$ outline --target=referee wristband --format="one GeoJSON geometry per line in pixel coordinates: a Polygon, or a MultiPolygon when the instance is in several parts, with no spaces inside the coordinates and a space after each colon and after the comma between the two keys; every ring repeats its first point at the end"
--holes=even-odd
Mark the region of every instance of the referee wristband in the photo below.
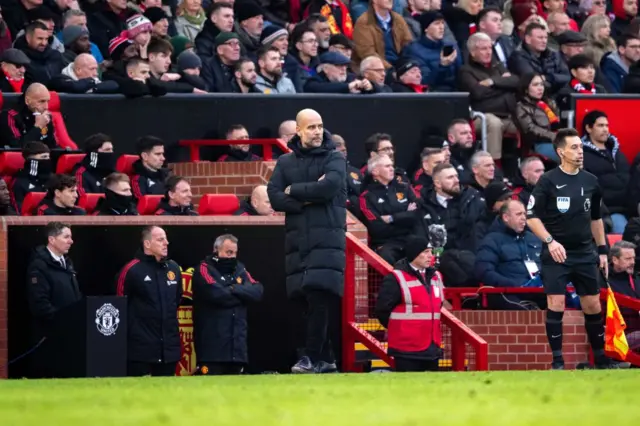
{"type": "Polygon", "coordinates": [[[606,245],[600,245],[602,246],[598,246],[597,249],[599,255],[607,255],[608,253],[608,249],[606,245]]]}

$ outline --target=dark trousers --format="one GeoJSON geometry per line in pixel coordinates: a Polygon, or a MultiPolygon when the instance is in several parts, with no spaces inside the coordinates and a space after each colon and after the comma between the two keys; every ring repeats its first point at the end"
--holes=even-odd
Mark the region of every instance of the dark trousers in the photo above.
{"type": "Polygon", "coordinates": [[[340,297],[330,292],[318,290],[305,291],[305,296],[307,303],[307,328],[305,352],[314,364],[321,360],[330,363],[336,362],[333,352],[332,338],[338,338],[340,335],[340,297]]]}
{"type": "Polygon", "coordinates": [[[384,244],[376,248],[376,253],[381,257],[388,263],[393,266],[397,262],[405,257],[404,250],[405,246],[404,242],[398,241],[389,241],[384,244]]]}
{"type": "Polygon", "coordinates": [[[198,368],[194,375],[237,375],[242,373],[245,364],[231,362],[225,363],[224,362],[218,363],[213,363],[205,362],[200,364],[199,364],[198,368]]]}
{"type": "Polygon", "coordinates": [[[438,371],[439,367],[438,365],[439,359],[431,360],[424,360],[414,359],[399,357],[395,357],[395,372],[417,372],[434,371],[438,371]]]}
{"type": "Polygon", "coordinates": [[[127,375],[132,377],[145,376],[175,376],[177,362],[163,363],[149,363],[133,361],[129,361],[127,367],[127,375]]]}

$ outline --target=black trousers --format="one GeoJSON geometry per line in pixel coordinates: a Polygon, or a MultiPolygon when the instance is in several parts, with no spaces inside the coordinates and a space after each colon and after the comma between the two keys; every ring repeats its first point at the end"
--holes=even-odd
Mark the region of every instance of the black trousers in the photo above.
{"type": "Polygon", "coordinates": [[[400,260],[405,257],[404,250],[405,246],[404,242],[393,240],[395,241],[390,241],[376,248],[376,253],[391,265],[393,265],[400,260]]]}
{"type": "Polygon", "coordinates": [[[129,361],[127,367],[127,375],[132,377],[145,376],[175,376],[177,362],[163,363],[149,363],[133,361],[129,361]]]}
{"type": "Polygon", "coordinates": [[[341,297],[330,292],[318,290],[305,291],[305,296],[307,303],[307,328],[305,352],[314,364],[321,360],[330,363],[335,362],[335,357],[333,351],[332,338],[339,338],[340,334],[340,315],[341,297]]]}
{"type": "Polygon", "coordinates": [[[245,364],[229,362],[227,363],[222,362],[214,363],[204,362],[199,364],[198,368],[194,375],[237,375],[242,373],[245,364]]]}
{"type": "Polygon", "coordinates": [[[399,357],[395,357],[395,372],[414,372],[437,371],[439,370],[438,364],[439,360],[424,360],[414,359],[399,357]]]}

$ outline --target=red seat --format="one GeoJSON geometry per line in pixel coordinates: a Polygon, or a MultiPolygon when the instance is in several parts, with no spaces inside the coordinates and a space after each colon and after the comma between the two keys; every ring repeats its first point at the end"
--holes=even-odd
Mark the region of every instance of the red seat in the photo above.
{"type": "Polygon", "coordinates": [[[21,152],[2,152],[0,155],[0,175],[8,175],[12,176],[18,171],[24,167],[25,160],[24,159],[21,152]]]}
{"type": "Polygon", "coordinates": [[[200,201],[198,211],[200,215],[223,216],[228,215],[233,215],[234,212],[239,209],[239,201],[236,195],[232,194],[205,194],[200,201]]]}
{"type": "Polygon", "coordinates": [[[141,197],[138,201],[137,208],[140,215],[153,215],[158,208],[158,206],[163,197],[162,195],[146,195],[141,197]]]}
{"type": "Polygon", "coordinates": [[[78,206],[86,210],[88,215],[92,214],[95,210],[100,199],[105,198],[105,194],[99,193],[86,193],[79,197],[78,206]]]}
{"type": "Polygon", "coordinates": [[[135,155],[125,155],[120,156],[117,161],[116,166],[116,170],[121,173],[129,175],[133,175],[133,164],[140,158],[135,155]]]}
{"type": "Polygon", "coordinates": [[[57,92],[50,92],[49,110],[54,128],[55,136],[58,145],[64,149],[77,150],[78,148],[69,135],[60,108],[60,99],[57,92]]]}
{"type": "Polygon", "coordinates": [[[617,242],[622,240],[622,235],[620,234],[607,234],[607,237],[609,245],[612,246],[617,242]]]}
{"type": "Polygon", "coordinates": [[[22,204],[22,213],[21,211],[22,216],[33,216],[33,213],[36,208],[42,201],[46,194],[45,192],[29,192],[25,197],[22,204]]]}
{"type": "Polygon", "coordinates": [[[70,174],[76,164],[83,160],[86,154],[65,154],[60,156],[57,163],[56,170],[56,174],[70,174]]]}

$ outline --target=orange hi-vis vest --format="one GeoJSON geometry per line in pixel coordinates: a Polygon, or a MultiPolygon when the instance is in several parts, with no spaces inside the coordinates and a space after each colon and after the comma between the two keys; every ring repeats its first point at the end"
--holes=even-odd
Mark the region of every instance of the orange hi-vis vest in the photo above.
{"type": "Polygon", "coordinates": [[[394,308],[390,316],[388,327],[388,347],[403,352],[419,352],[424,351],[433,343],[440,346],[442,341],[440,321],[441,309],[443,302],[443,286],[442,277],[438,271],[432,278],[430,284],[430,292],[418,278],[399,270],[393,270],[394,274],[402,292],[402,302],[394,308]]]}

